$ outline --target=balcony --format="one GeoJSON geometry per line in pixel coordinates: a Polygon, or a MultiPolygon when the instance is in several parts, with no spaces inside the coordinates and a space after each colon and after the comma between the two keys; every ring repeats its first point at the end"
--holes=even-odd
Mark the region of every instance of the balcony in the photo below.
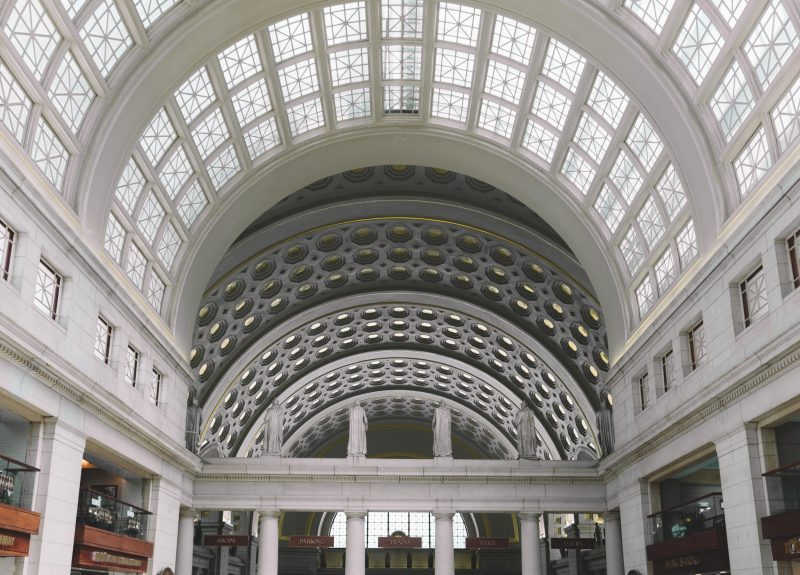
{"type": "Polygon", "coordinates": [[[32,489],[34,475],[39,469],[0,454],[0,557],[10,557],[27,556],[30,542],[30,536],[39,532],[40,514],[30,510],[32,499],[32,489]]]}
{"type": "Polygon", "coordinates": [[[793,463],[771,470],[763,474],[766,484],[770,515],[761,519],[763,537],[771,540],[773,559],[777,561],[795,561],[800,560],[800,460],[793,463]]]}

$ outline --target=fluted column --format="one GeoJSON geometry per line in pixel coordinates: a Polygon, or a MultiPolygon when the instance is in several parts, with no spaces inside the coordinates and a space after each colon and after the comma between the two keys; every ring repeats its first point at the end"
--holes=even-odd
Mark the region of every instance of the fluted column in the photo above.
{"type": "Polygon", "coordinates": [[[604,514],[605,539],[606,547],[606,563],[607,575],[623,575],[624,571],[623,560],[622,538],[620,516],[619,511],[609,511],[604,514]]]}
{"type": "Polygon", "coordinates": [[[190,508],[181,508],[179,516],[178,533],[176,564],[176,575],[192,575],[193,554],[194,542],[194,510],[190,508]]]}
{"type": "Polygon", "coordinates": [[[265,510],[259,512],[259,548],[257,572],[258,575],[278,575],[279,528],[279,522],[280,512],[275,510],[265,510]]]}
{"type": "Polygon", "coordinates": [[[362,512],[346,512],[346,556],[345,575],[365,575],[365,521],[366,513],[362,512]]]}
{"type": "Polygon", "coordinates": [[[517,513],[520,524],[520,535],[522,575],[542,575],[541,548],[539,534],[539,521],[542,514],[536,513],[517,513]]]}
{"type": "Polygon", "coordinates": [[[453,513],[433,513],[435,521],[435,532],[436,546],[434,558],[435,575],[454,575],[454,558],[453,535],[453,513]]]}

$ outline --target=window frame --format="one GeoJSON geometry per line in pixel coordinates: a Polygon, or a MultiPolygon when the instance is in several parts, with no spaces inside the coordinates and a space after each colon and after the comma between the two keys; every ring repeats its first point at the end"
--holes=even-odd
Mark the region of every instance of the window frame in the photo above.
{"type": "Polygon", "coordinates": [[[690,367],[692,371],[697,370],[703,363],[707,355],[707,351],[705,341],[704,324],[702,319],[690,328],[687,335],[688,339],[690,367]],[[702,346],[699,350],[696,342],[698,339],[696,334],[701,330],[703,336],[701,340],[702,346]],[[698,355],[698,351],[702,351],[702,353],[698,355]]]}
{"type": "Polygon", "coordinates": [[[36,308],[43,313],[47,315],[53,320],[57,319],[60,300],[63,289],[63,276],[51,265],[44,258],[40,258],[38,267],[34,293],[34,303],[36,308]],[[54,288],[52,298],[52,305],[48,308],[37,296],[37,292],[41,289],[39,283],[40,276],[42,272],[42,268],[53,277],[54,288]]]}
{"type": "Polygon", "coordinates": [[[0,256],[0,275],[6,282],[10,276],[13,250],[15,241],[17,235],[15,230],[7,224],[4,220],[0,219],[0,227],[4,228],[6,233],[5,248],[0,256]]]}
{"type": "Polygon", "coordinates": [[[139,351],[134,347],[128,343],[126,354],[125,370],[124,376],[125,382],[135,388],[136,388],[138,381],[138,373],[141,356],[139,351]]]}
{"type": "Polygon", "coordinates": [[[787,252],[792,280],[792,289],[800,288],[800,246],[797,245],[800,243],[800,227],[790,236],[786,239],[787,252]]]}
{"type": "Polygon", "coordinates": [[[94,349],[96,358],[102,361],[105,365],[109,365],[111,353],[114,328],[102,315],[98,315],[98,319],[96,327],[96,332],[95,347],[94,349]],[[103,340],[104,340],[101,344],[100,337],[101,333],[100,332],[101,325],[105,326],[105,330],[103,340]],[[97,346],[102,345],[102,350],[97,346]]]}
{"type": "Polygon", "coordinates": [[[155,406],[160,406],[160,393],[162,388],[163,378],[163,374],[155,367],[151,367],[151,379],[148,397],[151,403],[155,406]],[[155,388],[155,397],[153,391],[155,388]]]}
{"type": "Polygon", "coordinates": [[[662,393],[666,393],[670,391],[675,380],[674,354],[672,349],[671,349],[660,356],[660,364],[662,379],[662,393]],[[671,364],[668,372],[667,365],[668,360],[671,364]],[[670,371],[671,373],[671,378],[667,378],[670,371]]]}
{"type": "Polygon", "coordinates": [[[742,315],[745,328],[749,327],[753,322],[767,312],[766,304],[753,313],[751,310],[752,304],[748,296],[748,289],[753,281],[760,273],[762,277],[762,285],[764,288],[764,296],[766,299],[766,287],[764,283],[764,274],[763,265],[759,264],[756,268],[745,277],[739,284],[739,291],[742,315]]]}
{"type": "Polygon", "coordinates": [[[640,413],[646,410],[650,406],[649,373],[645,372],[635,378],[639,397],[639,409],[640,413]]]}

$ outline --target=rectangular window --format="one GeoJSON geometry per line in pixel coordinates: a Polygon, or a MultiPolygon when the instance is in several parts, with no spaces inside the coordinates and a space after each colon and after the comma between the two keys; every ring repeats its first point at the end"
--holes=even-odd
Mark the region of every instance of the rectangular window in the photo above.
{"type": "Polygon", "coordinates": [[[15,237],[15,232],[4,221],[0,220],[0,274],[3,280],[7,280],[10,272],[13,244],[15,237]]]}
{"type": "Polygon", "coordinates": [[[674,381],[673,351],[671,350],[664,354],[661,358],[662,381],[663,385],[663,392],[665,393],[673,387],[674,381]]]}
{"type": "Polygon", "coordinates": [[[649,403],[649,391],[648,374],[646,373],[637,379],[637,384],[639,396],[640,404],[640,408],[642,411],[646,409],[649,403]]]}
{"type": "Polygon", "coordinates": [[[44,260],[40,260],[37,276],[34,298],[34,302],[36,307],[53,319],[57,316],[59,301],[61,293],[62,281],[62,277],[44,260]]]}
{"type": "Polygon", "coordinates": [[[800,287],[800,250],[797,245],[800,240],[800,229],[787,239],[787,246],[790,266],[792,274],[793,285],[794,289],[800,287]]]}
{"type": "Polygon", "coordinates": [[[162,378],[162,375],[157,369],[153,368],[149,398],[154,405],[158,405],[162,378]]]}
{"type": "Polygon", "coordinates": [[[125,369],[125,381],[132,386],[135,387],[137,383],[137,379],[140,355],[136,349],[129,345],[127,349],[125,369]]]}
{"type": "Polygon", "coordinates": [[[113,328],[102,316],[98,316],[96,329],[95,352],[95,356],[106,364],[109,364],[113,328]]]}
{"type": "Polygon", "coordinates": [[[688,332],[690,360],[691,369],[694,370],[698,368],[706,357],[706,348],[703,322],[701,321],[688,332]]]}
{"type": "Polygon", "coordinates": [[[763,267],[759,265],[745,280],[740,283],[740,292],[742,304],[743,318],[745,327],[750,326],[753,320],[763,315],[767,312],[766,286],[765,287],[763,267]]]}

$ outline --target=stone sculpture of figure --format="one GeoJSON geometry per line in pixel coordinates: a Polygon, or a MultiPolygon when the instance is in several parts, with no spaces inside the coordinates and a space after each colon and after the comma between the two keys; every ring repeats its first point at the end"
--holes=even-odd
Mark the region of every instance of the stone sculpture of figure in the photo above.
{"type": "Polygon", "coordinates": [[[276,401],[266,410],[265,421],[264,455],[275,456],[279,456],[281,451],[283,427],[282,423],[283,407],[276,401]]]}
{"type": "Polygon", "coordinates": [[[186,447],[191,452],[196,452],[199,441],[199,436],[201,424],[201,411],[197,397],[196,389],[190,388],[187,400],[187,411],[185,439],[186,447]]]}
{"type": "Polygon", "coordinates": [[[366,434],[368,426],[367,416],[365,411],[357,401],[350,407],[349,414],[349,436],[347,452],[347,456],[366,456],[367,450],[367,445],[366,434]]]}
{"type": "Polygon", "coordinates": [[[450,410],[443,403],[434,412],[432,424],[434,439],[433,451],[434,457],[452,457],[451,422],[451,417],[450,410]]]}
{"type": "Polygon", "coordinates": [[[601,406],[597,413],[597,421],[599,432],[599,442],[604,456],[610,455],[614,450],[615,439],[613,419],[612,404],[610,395],[606,392],[601,392],[601,406]]]}
{"type": "Polygon", "coordinates": [[[518,450],[520,458],[529,459],[539,459],[537,446],[536,433],[536,416],[533,410],[524,403],[515,416],[514,422],[517,428],[518,436],[518,450]]]}

